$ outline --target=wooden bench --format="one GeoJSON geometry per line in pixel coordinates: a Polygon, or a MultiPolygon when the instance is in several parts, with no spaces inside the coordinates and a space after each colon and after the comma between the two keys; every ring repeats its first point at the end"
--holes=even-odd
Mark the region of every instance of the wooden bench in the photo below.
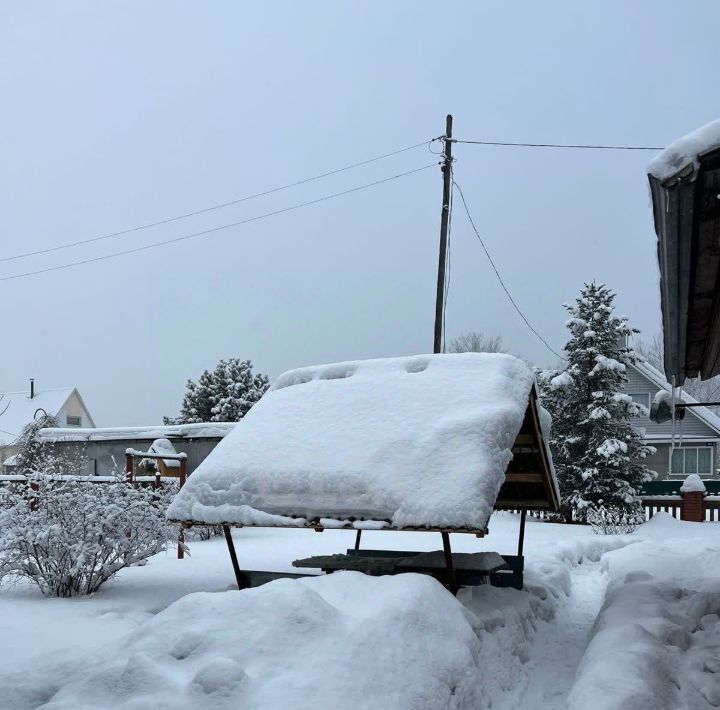
{"type": "MultiPolygon", "coordinates": [[[[344,554],[317,556],[296,560],[292,563],[294,567],[319,569],[328,574],[336,571],[347,570],[357,571],[374,576],[412,572],[431,575],[447,586],[451,585],[453,581],[449,572],[445,552],[441,550],[429,552],[353,549],[344,554]]],[[[492,574],[508,569],[508,564],[502,556],[494,552],[479,552],[477,553],[452,553],[452,567],[458,586],[473,586],[486,583],[492,574]]]]}

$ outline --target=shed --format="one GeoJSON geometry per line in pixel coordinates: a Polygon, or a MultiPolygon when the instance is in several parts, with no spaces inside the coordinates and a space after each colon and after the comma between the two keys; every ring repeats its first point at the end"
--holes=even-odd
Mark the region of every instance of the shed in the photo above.
{"type": "Polygon", "coordinates": [[[533,373],[523,361],[506,354],[463,353],[344,362],[289,371],[280,376],[266,394],[197,469],[169,507],[168,518],[186,525],[223,525],[230,543],[229,526],[264,526],[432,531],[485,535],[493,508],[558,510],[559,495],[547,441],[549,418],[539,406],[533,373]]]}
{"type": "Polygon", "coordinates": [[[720,120],[716,120],[672,143],[651,162],[648,168],[657,243],[660,278],[665,374],[669,382],[682,385],[687,377],[709,378],[720,374],[720,299],[716,296],[720,291],[720,158],[720,120]]]}

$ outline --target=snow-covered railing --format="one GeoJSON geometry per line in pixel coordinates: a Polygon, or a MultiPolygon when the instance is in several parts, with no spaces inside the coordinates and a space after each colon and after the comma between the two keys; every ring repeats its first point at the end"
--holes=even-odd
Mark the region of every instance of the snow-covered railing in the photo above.
{"type": "Polygon", "coordinates": [[[656,513],[665,512],[670,514],[677,519],[696,522],[706,521],[711,522],[720,522],[720,495],[707,495],[703,483],[697,475],[690,475],[682,487],[680,495],[659,495],[643,496],[642,505],[647,520],[651,519],[656,513]]]}

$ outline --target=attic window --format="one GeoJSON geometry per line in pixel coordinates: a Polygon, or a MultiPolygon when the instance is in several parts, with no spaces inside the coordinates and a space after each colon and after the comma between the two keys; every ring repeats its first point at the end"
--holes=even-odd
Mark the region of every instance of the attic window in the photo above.
{"type": "Polygon", "coordinates": [[[66,423],[68,427],[80,427],[82,424],[82,420],[80,416],[66,415],[66,423]]]}

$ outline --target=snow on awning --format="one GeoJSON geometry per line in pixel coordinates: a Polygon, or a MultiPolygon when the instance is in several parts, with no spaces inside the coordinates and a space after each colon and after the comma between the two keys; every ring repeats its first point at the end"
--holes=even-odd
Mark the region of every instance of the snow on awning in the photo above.
{"type": "Polygon", "coordinates": [[[720,374],[720,306],[715,297],[720,277],[720,253],[716,247],[720,236],[720,120],[716,120],[674,142],[651,162],[648,169],[653,206],[655,230],[658,236],[665,375],[669,381],[681,385],[687,377],[701,376],[703,380],[720,374]]]}
{"type": "Polygon", "coordinates": [[[188,523],[341,527],[442,528],[484,531],[503,484],[508,489],[505,508],[526,503],[545,508],[557,507],[557,489],[537,407],[533,372],[524,362],[509,355],[467,353],[346,362],[294,370],[281,375],[265,395],[195,471],[169,508],[168,518],[188,523]],[[517,472],[504,476],[518,444],[517,472]]]}

